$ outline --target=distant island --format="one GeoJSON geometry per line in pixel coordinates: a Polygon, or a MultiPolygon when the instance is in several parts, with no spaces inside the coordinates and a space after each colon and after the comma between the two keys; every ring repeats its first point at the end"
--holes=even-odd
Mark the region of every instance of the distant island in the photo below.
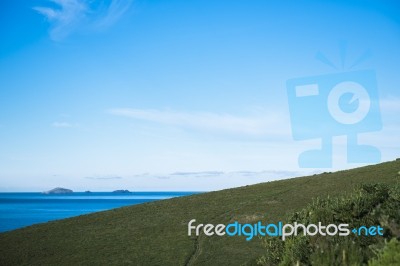
{"type": "Polygon", "coordinates": [[[48,191],[43,192],[43,194],[66,194],[73,193],[73,191],[69,189],[57,187],[57,188],[52,189],[48,191]]]}
{"type": "Polygon", "coordinates": [[[128,190],[116,190],[114,191],[112,192],[114,193],[132,193],[128,190]]]}
{"type": "MultiPolygon", "coordinates": [[[[73,193],[73,191],[69,189],[59,187],[55,187],[57,188],[51,189],[52,190],[41,192],[44,194],[68,194],[73,193]]],[[[125,189],[118,189],[120,190],[115,190],[111,192],[113,193],[120,194],[124,193],[125,194],[133,193],[130,191],[125,189]]],[[[83,192],[88,194],[93,192],[92,191],[87,190],[83,192]]]]}

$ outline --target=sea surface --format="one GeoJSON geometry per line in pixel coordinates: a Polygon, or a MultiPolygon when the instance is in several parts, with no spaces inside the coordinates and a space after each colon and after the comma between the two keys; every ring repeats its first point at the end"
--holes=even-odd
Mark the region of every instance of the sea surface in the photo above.
{"type": "Polygon", "coordinates": [[[68,194],[53,194],[31,193],[0,193],[0,232],[12,230],[34,224],[40,223],[101,211],[107,210],[124,206],[177,197],[195,194],[198,192],[143,192],[123,193],[97,192],[85,193],[76,192],[68,194]]]}

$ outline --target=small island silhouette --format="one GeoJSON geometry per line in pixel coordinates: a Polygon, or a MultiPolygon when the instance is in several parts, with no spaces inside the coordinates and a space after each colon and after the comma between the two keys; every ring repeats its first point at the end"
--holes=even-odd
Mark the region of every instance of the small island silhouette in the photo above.
{"type": "Polygon", "coordinates": [[[132,193],[128,190],[116,190],[114,191],[112,192],[114,193],[132,193]]]}
{"type": "MultiPolygon", "coordinates": [[[[68,189],[60,187],[56,187],[56,188],[46,191],[42,192],[44,194],[69,194],[74,192],[70,189],[68,189]]],[[[118,189],[120,190],[115,190],[111,192],[114,193],[120,194],[122,193],[126,194],[133,193],[130,191],[125,189],[118,189]]],[[[87,190],[83,192],[86,193],[92,193],[91,191],[87,190]]]]}
{"type": "Polygon", "coordinates": [[[43,194],[66,194],[73,193],[73,191],[69,189],[58,187],[53,189],[52,189],[48,191],[43,192],[43,194]]]}

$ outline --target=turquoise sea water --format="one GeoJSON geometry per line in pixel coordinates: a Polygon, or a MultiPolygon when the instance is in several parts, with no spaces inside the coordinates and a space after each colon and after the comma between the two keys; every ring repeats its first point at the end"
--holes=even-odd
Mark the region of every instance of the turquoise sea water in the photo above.
{"type": "Polygon", "coordinates": [[[40,193],[0,193],[0,232],[7,231],[39,223],[76,216],[89,213],[107,210],[119,207],[138,204],[146,202],[194,194],[196,192],[153,192],[117,193],[103,192],[58,194],[47,195],[40,193]]]}

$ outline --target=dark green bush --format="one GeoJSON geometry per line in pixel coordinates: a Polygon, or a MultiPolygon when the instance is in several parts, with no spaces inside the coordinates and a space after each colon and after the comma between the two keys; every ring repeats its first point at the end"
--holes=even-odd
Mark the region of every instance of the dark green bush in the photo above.
{"type": "MultiPolygon", "coordinates": [[[[400,185],[390,187],[382,184],[367,184],[358,188],[351,194],[338,198],[316,199],[300,212],[296,212],[287,219],[286,223],[318,224],[320,221],[323,225],[344,223],[349,224],[349,229],[365,226],[380,226],[384,228],[384,236],[358,236],[352,233],[347,236],[322,236],[318,235],[305,237],[302,233],[297,236],[292,236],[283,241],[278,237],[267,237],[263,238],[263,244],[267,251],[265,255],[258,259],[258,265],[366,265],[371,258],[375,258],[388,240],[400,237],[400,185]]],[[[391,254],[385,254],[385,258],[389,258],[391,254]]]]}
{"type": "Polygon", "coordinates": [[[377,258],[373,258],[373,259],[369,261],[369,266],[396,266],[400,265],[400,242],[395,238],[394,238],[389,242],[385,246],[378,254],[377,258]]]}

